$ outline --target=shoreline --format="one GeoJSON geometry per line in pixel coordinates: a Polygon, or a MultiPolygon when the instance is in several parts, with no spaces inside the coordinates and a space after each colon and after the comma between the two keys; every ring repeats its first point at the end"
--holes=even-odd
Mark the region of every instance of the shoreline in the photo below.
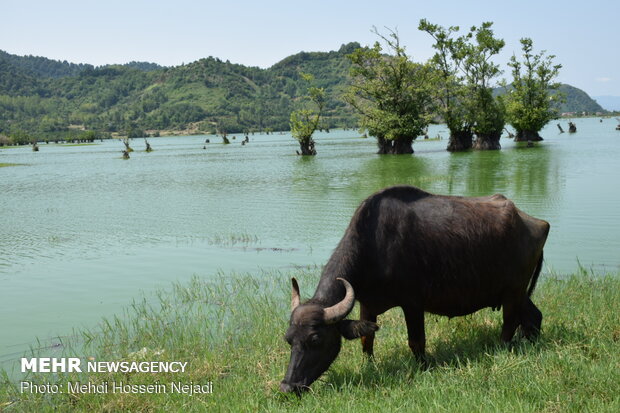
{"type": "MultiPolygon", "coordinates": [[[[406,334],[401,312],[394,309],[379,317],[380,331],[374,363],[367,363],[361,353],[358,342],[346,342],[337,361],[310,393],[294,403],[304,412],[319,408],[339,409],[342,403],[369,411],[376,401],[395,407],[409,398],[419,412],[439,402],[446,408],[456,403],[466,409],[484,400],[511,410],[533,411],[560,400],[565,407],[611,410],[619,403],[620,383],[615,363],[620,363],[620,355],[612,350],[620,339],[620,324],[611,304],[620,302],[620,274],[595,274],[581,268],[564,280],[545,273],[532,297],[544,315],[541,338],[535,343],[516,339],[508,346],[500,344],[501,313],[485,309],[466,317],[449,318],[427,315],[430,369],[426,371],[416,364],[405,344],[406,334]],[[538,390],[515,398],[514,380],[537,385],[538,390]],[[469,382],[467,394],[451,390],[469,382]],[[563,379],[586,373],[585,379],[576,382],[563,379]],[[489,381],[498,381],[499,388],[489,387],[489,381]],[[530,408],[522,409],[526,399],[530,408]],[[593,395],[592,385],[599,389],[593,395]]],[[[190,401],[226,411],[244,411],[250,406],[272,411],[288,411],[292,400],[276,391],[289,355],[289,347],[282,339],[288,319],[288,281],[291,275],[298,278],[307,297],[315,286],[318,276],[315,267],[284,274],[279,271],[267,277],[229,275],[214,281],[194,277],[189,283],[177,284],[156,294],[156,303],[144,300],[124,309],[124,316],[101,322],[99,332],[81,330],[82,350],[67,343],[62,355],[96,361],[187,362],[187,370],[175,373],[123,372],[67,373],[29,373],[23,380],[42,387],[57,386],[57,394],[19,391],[19,383],[3,374],[0,407],[32,411],[45,407],[62,410],[70,407],[78,411],[163,409],[177,410],[190,401]],[[103,385],[122,382],[138,386],[123,392],[106,391],[103,385]],[[189,386],[173,397],[169,391],[146,391],[147,387],[151,389],[170,389],[171,382],[189,386]],[[190,391],[193,385],[204,386],[211,382],[211,392],[190,391]]],[[[357,306],[350,318],[357,318],[357,306]]]]}

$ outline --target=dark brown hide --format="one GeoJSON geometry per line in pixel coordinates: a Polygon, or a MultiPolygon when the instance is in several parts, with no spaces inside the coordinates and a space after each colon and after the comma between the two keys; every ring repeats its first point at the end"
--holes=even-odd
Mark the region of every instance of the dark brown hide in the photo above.
{"type": "MultiPolygon", "coordinates": [[[[519,325],[527,337],[535,337],[540,329],[542,315],[530,299],[542,265],[543,249],[550,227],[548,223],[525,214],[502,195],[474,198],[433,195],[411,186],[398,186],[385,189],[367,198],[356,211],[343,237],[325,267],[314,295],[307,303],[299,305],[292,314],[288,335],[291,342],[297,340],[297,347],[293,346],[291,359],[300,360],[305,342],[302,332],[311,322],[314,329],[326,327],[316,317],[309,321],[307,317],[342,300],[346,291],[337,276],[349,281],[360,304],[361,321],[366,321],[359,335],[340,333],[347,338],[362,337],[363,351],[372,355],[376,317],[391,308],[400,306],[405,314],[410,348],[419,359],[423,359],[425,349],[424,312],[454,317],[469,314],[486,307],[503,308],[502,340],[510,341],[519,325]]],[[[287,377],[304,377],[304,363],[298,363],[291,372],[291,365],[281,387],[284,391],[299,390],[287,377]]],[[[340,349],[340,336],[336,344],[329,344],[336,353],[323,349],[327,363],[312,362],[312,366],[322,365],[320,374],[327,369],[340,349]]],[[[305,380],[301,380],[306,387],[317,378],[316,370],[305,380]]],[[[332,342],[339,328],[331,328],[328,341],[332,342]]]]}

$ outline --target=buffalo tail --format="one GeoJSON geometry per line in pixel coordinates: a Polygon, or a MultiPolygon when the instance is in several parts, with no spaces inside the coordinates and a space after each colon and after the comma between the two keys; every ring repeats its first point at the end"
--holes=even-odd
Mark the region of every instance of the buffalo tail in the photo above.
{"type": "Polygon", "coordinates": [[[541,255],[537,265],[532,276],[529,287],[527,293],[529,298],[532,294],[536,286],[538,278],[542,268],[543,260],[543,256],[544,254],[541,250],[541,255]]]}

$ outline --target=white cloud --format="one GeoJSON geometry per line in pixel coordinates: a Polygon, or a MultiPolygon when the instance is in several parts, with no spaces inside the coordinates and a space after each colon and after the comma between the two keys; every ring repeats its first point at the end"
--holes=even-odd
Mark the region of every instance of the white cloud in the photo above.
{"type": "Polygon", "coordinates": [[[595,81],[605,83],[611,81],[612,79],[613,78],[605,77],[600,77],[595,79],[597,80],[595,81]]]}

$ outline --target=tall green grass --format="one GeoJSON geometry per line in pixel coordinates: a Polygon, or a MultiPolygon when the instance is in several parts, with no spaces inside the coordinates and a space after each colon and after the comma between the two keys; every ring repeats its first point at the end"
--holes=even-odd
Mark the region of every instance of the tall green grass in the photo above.
{"type": "Polygon", "coordinates": [[[286,329],[289,312],[290,276],[299,278],[302,296],[308,297],[314,291],[320,270],[315,268],[263,274],[257,276],[227,275],[211,281],[195,278],[190,282],[159,293],[154,299],[135,301],[123,315],[105,321],[91,331],[81,331],[80,345],[66,350],[67,356],[105,360],[188,361],[186,373],[144,373],[34,374],[25,378],[36,383],[55,382],[64,387],[67,380],[97,383],[120,381],[140,384],[177,382],[213,383],[213,393],[204,395],[162,394],[73,394],[39,395],[19,392],[18,382],[5,376],[0,394],[0,408],[8,412],[34,411],[210,411],[253,412],[301,411],[360,412],[396,411],[415,412],[509,412],[620,411],[620,276],[595,276],[581,271],[567,278],[542,277],[533,299],[544,315],[541,337],[534,343],[518,338],[509,345],[500,345],[501,312],[483,310],[471,316],[450,319],[427,315],[426,324],[429,367],[425,370],[416,363],[407,346],[404,320],[399,309],[394,309],[379,317],[380,330],[377,335],[374,362],[362,356],[359,341],[346,342],[340,355],[327,373],[302,397],[281,394],[277,389],[288,363],[289,349],[282,337],[286,329]]]}

